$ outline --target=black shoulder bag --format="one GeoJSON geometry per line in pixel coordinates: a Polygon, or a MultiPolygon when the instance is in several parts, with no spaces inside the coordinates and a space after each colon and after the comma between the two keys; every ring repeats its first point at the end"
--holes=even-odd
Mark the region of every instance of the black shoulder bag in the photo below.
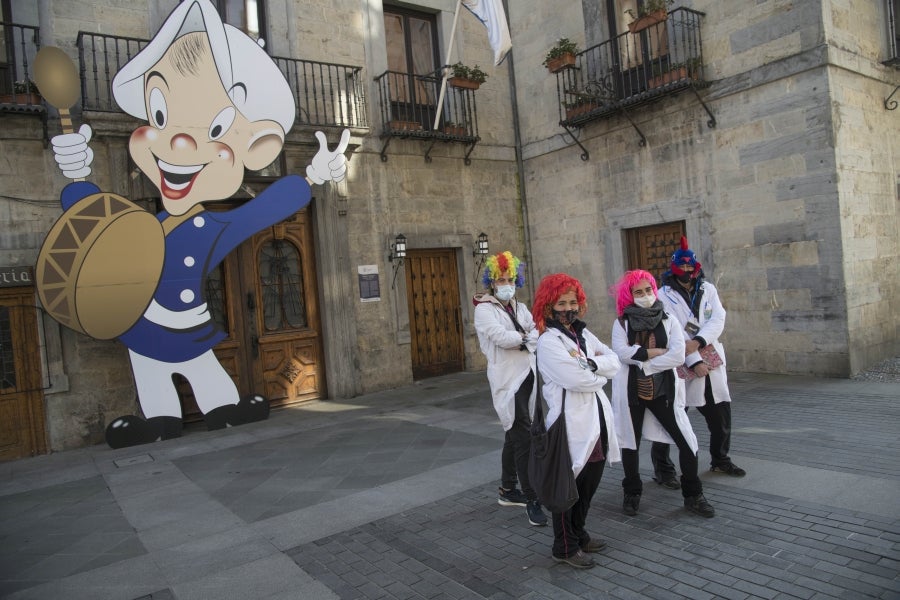
{"type": "Polygon", "coordinates": [[[552,512],[557,513],[564,512],[574,505],[579,497],[572,468],[572,464],[568,444],[565,414],[566,389],[563,389],[561,412],[554,424],[548,429],[545,424],[543,408],[542,387],[539,369],[535,367],[538,372],[536,382],[537,386],[535,408],[531,428],[531,441],[528,472],[530,484],[535,491],[540,502],[552,512]]]}

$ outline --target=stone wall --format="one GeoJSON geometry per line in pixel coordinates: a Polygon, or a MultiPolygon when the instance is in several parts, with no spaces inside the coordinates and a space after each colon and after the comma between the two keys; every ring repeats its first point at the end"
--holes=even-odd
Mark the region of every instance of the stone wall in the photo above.
{"type": "MultiPolygon", "coordinates": [[[[624,229],[682,220],[708,275],[717,286],[729,312],[726,334],[730,367],[735,370],[846,376],[898,351],[897,240],[885,234],[899,229],[896,199],[897,155],[896,115],[880,109],[879,102],[897,76],[876,62],[885,52],[877,6],[870,3],[792,2],[693,2],[692,7],[707,13],[703,23],[704,72],[712,87],[700,93],[716,117],[717,127],[709,129],[705,112],[690,92],[630,112],[648,141],[643,149],[630,122],[618,116],[590,124],[575,133],[591,155],[588,162],[579,161],[580,149],[560,129],[547,130],[558,118],[546,98],[556,98],[553,77],[524,65],[516,78],[524,87],[541,86],[540,94],[525,96],[521,109],[536,125],[526,129],[526,168],[533,249],[540,273],[565,270],[582,279],[595,308],[590,323],[601,332],[607,332],[615,312],[606,291],[624,269],[624,229]],[[831,35],[837,48],[826,46],[826,28],[831,35]]],[[[548,47],[559,35],[581,40],[583,27],[574,18],[565,30],[525,40],[525,51],[535,62],[538,44],[548,47]]],[[[603,40],[593,32],[605,22],[605,3],[585,2],[592,17],[586,38],[603,40]]],[[[519,16],[525,21],[553,20],[550,7],[519,16]]]]}

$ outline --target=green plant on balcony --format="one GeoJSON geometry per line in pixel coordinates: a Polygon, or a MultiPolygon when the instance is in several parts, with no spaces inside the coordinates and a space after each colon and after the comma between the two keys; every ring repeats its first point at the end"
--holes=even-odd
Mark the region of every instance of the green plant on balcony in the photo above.
{"type": "Polygon", "coordinates": [[[21,105],[39,105],[42,101],[42,97],[36,84],[28,78],[23,80],[14,81],[12,87],[13,93],[0,95],[0,103],[4,104],[13,103],[21,105]]]}
{"type": "Polygon", "coordinates": [[[445,121],[442,127],[442,130],[444,134],[456,136],[463,136],[467,134],[466,127],[464,123],[457,123],[450,121],[445,121]]]}
{"type": "Polygon", "coordinates": [[[470,89],[478,89],[479,86],[487,80],[487,74],[477,65],[471,68],[459,62],[450,67],[451,75],[449,82],[452,86],[470,89]]]}
{"type": "Polygon", "coordinates": [[[16,94],[40,94],[39,90],[37,86],[33,81],[29,79],[24,79],[26,80],[15,81],[13,85],[13,89],[16,94]]]}
{"type": "Polygon", "coordinates": [[[699,57],[687,58],[684,62],[658,62],[653,64],[651,69],[652,77],[648,82],[648,88],[652,89],[658,87],[677,81],[685,79],[698,79],[702,62],[699,57]]]}
{"type": "Polygon", "coordinates": [[[566,116],[566,120],[570,120],[595,110],[600,106],[596,100],[587,98],[580,98],[574,101],[563,103],[566,116]]]}
{"type": "Polygon", "coordinates": [[[675,0],[644,0],[641,6],[636,12],[632,9],[626,9],[624,12],[631,17],[632,21],[628,25],[629,29],[632,34],[637,33],[651,26],[666,20],[668,16],[667,10],[669,5],[673,4],[675,0]]]}
{"type": "Polygon", "coordinates": [[[575,62],[575,56],[579,51],[577,44],[565,37],[561,37],[557,41],[554,46],[549,49],[542,64],[553,74],[564,68],[574,66],[575,62]]]}

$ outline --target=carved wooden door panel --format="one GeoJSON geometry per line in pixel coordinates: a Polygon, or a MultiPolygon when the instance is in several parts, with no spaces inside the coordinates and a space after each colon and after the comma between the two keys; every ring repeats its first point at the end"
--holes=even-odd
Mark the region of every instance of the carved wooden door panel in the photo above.
{"type": "Polygon", "coordinates": [[[685,225],[684,221],[679,221],[626,230],[626,240],[628,252],[626,259],[629,269],[643,269],[654,275],[658,279],[663,272],[669,269],[672,255],[679,245],[681,236],[685,234],[685,225]]]}
{"type": "Polygon", "coordinates": [[[33,288],[22,288],[0,289],[0,460],[16,459],[46,453],[47,447],[43,401],[40,348],[33,288]]]}
{"type": "Polygon", "coordinates": [[[463,367],[463,347],[457,264],[454,249],[430,249],[426,250],[408,250],[405,265],[408,307],[410,318],[411,348],[413,377],[417,379],[461,371],[463,367]]]}

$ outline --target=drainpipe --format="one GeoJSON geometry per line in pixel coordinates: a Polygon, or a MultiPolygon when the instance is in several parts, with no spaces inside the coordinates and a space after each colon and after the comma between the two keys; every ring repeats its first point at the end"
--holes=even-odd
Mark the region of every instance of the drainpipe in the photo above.
{"type": "MultiPolygon", "coordinates": [[[[525,251],[528,275],[529,286],[533,293],[536,288],[537,283],[534,278],[534,262],[531,247],[531,241],[525,181],[521,134],[517,97],[517,93],[514,62],[514,48],[507,54],[510,94],[510,102],[512,110],[512,123],[514,131],[514,146],[516,161],[518,198],[522,219],[525,251]]],[[[502,3],[509,22],[508,0],[503,0],[502,3]]]]}

